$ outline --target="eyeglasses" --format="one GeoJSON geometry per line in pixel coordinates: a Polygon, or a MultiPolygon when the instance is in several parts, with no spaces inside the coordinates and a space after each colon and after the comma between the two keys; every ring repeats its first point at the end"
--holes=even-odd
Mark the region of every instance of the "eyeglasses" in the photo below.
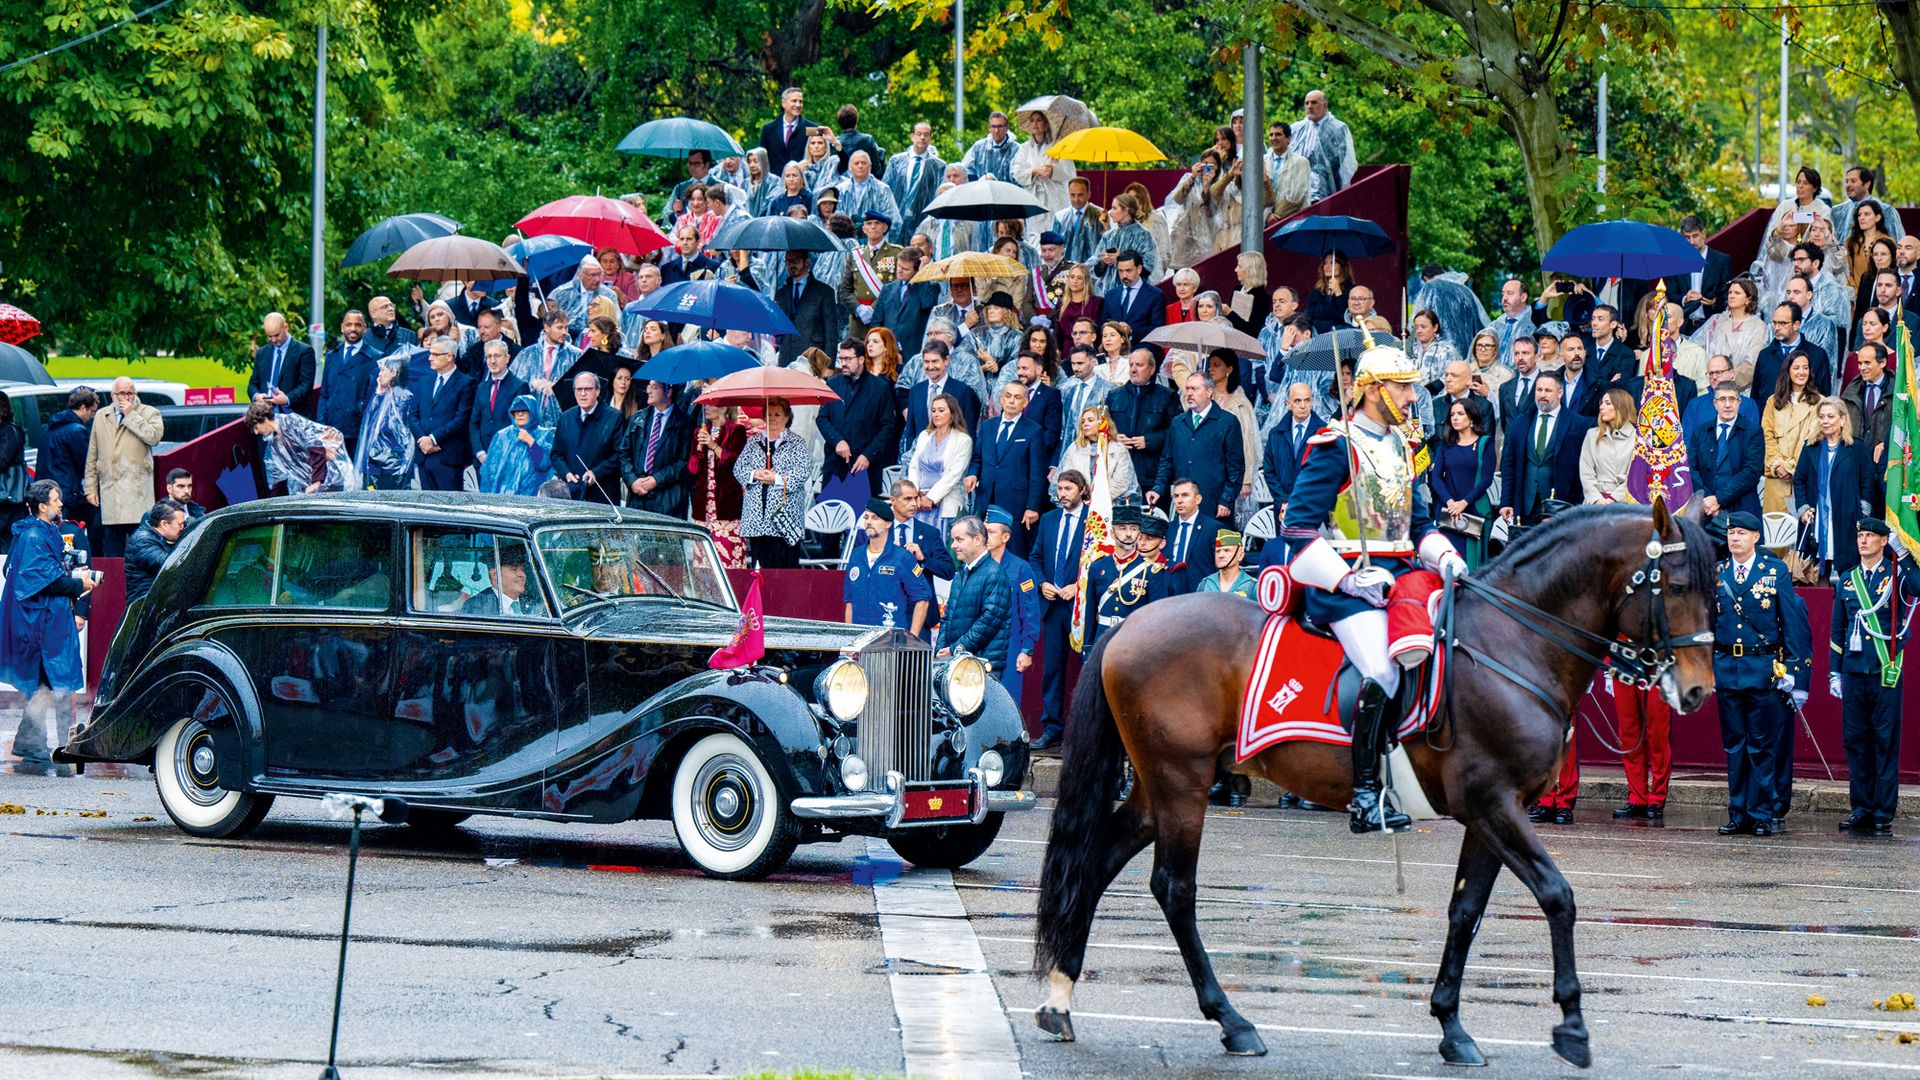
{"type": "Polygon", "coordinates": [[[131,398],[136,396],[135,391],[112,391],[111,396],[118,398],[122,397],[131,398]]]}

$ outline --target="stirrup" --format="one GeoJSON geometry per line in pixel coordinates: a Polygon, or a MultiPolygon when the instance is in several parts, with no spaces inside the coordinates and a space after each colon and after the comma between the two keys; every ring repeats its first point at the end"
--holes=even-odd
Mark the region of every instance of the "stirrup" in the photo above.
{"type": "Polygon", "coordinates": [[[1355,834],[1365,834],[1374,832],[1393,833],[1403,832],[1411,828],[1412,820],[1408,815],[1392,807],[1381,792],[1366,788],[1355,789],[1353,801],[1349,804],[1350,830],[1355,834]]]}

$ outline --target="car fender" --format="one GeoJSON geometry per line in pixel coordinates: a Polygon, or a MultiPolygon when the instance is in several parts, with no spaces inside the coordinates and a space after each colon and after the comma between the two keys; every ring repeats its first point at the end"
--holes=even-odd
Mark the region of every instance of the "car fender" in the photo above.
{"type": "Polygon", "coordinates": [[[205,638],[180,643],[142,665],[137,693],[117,697],[94,715],[84,732],[66,748],[72,759],[148,763],[157,740],[175,721],[196,714],[214,733],[223,776],[257,777],[264,766],[259,703],[249,675],[239,658],[221,644],[205,638]]]}

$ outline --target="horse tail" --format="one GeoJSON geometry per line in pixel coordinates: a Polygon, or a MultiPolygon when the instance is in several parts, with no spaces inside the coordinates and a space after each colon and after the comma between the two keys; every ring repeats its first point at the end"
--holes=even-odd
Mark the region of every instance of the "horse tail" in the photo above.
{"type": "Polygon", "coordinates": [[[1100,871],[1118,837],[1113,806],[1124,750],[1102,677],[1104,651],[1115,634],[1102,634],[1085,662],[1068,711],[1057,794],[1040,881],[1034,971],[1043,980],[1064,961],[1073,968],[1068,977],[1077,977],[1092,919],[1108,878],[1100,871]]]}

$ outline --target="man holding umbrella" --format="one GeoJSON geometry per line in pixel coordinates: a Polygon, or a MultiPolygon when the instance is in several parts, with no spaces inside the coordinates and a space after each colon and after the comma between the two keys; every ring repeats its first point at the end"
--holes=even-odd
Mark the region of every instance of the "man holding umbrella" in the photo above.
{"type": "Polygon", "coordinates": [[[632,417],[620,442],[618,457],[621,480],[626,489],[628,504],[640,510],[685,518],[688,509],[692,426],[686,414],[673,406],[671,386],[655,379],[646,384],[646,407],[632,417]]]}

